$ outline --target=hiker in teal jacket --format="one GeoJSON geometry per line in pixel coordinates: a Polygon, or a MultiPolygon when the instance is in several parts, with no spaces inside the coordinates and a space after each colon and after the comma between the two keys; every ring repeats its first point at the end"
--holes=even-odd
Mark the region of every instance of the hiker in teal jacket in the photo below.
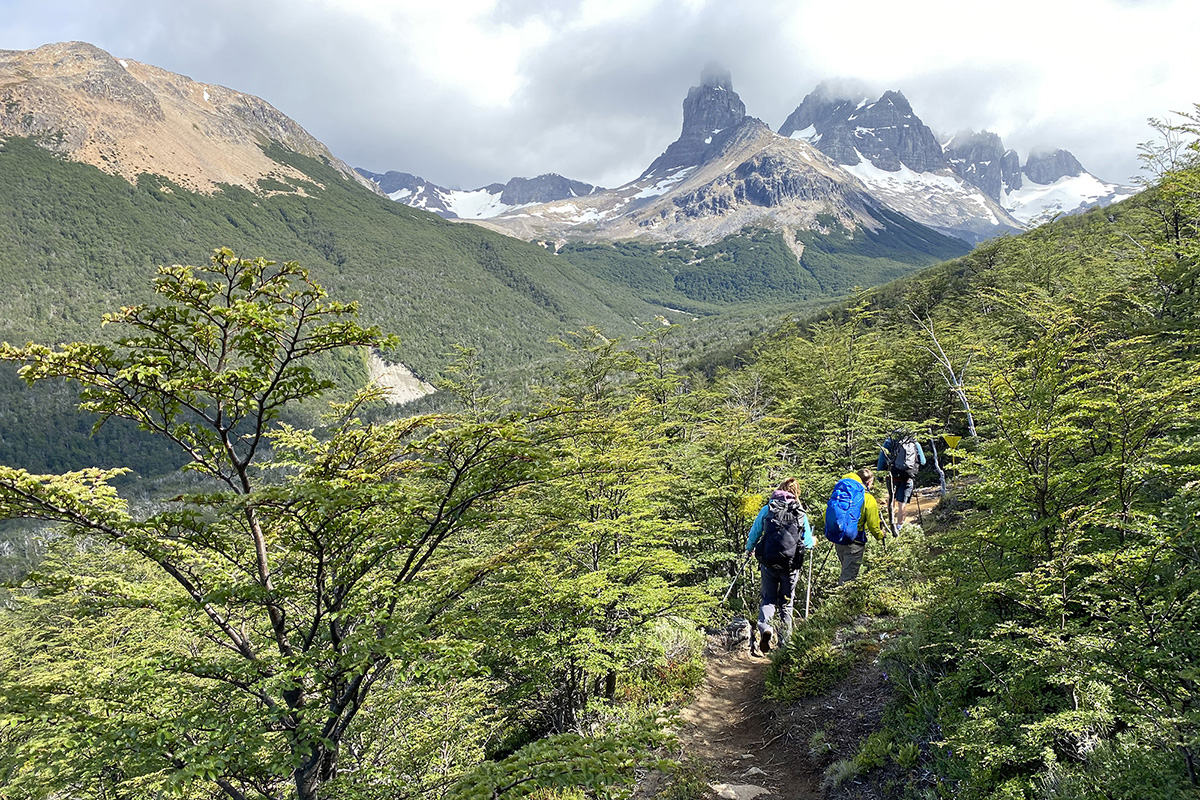
{"type": "Polygon", "coordinates": [[[778,607],[784,630],[783,639],[791,637],[794,596],[805,553],[815,545],[808,517],[797,497],[799,486],[795,478],[788,478],[773,492],[770,500],[759,512],[748,534],[746,553],[755,552],[760,565],[762,594],[756,636],[751,636],[751,653],[771,651],[773,633],[772,620],[778,607]]]}

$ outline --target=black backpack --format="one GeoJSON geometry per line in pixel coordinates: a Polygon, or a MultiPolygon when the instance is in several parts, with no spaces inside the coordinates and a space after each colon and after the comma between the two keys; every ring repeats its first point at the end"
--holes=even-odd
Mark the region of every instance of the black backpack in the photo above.
{"type": "Polygon", "coordinates": [[[891,469],[896,472],[906,473],[911,478],[917,477],[920,469],[920,446],[914,437],[910,434],[893,441],[892,445],[893,457],[891,469]]]}
{"type": "Polygon", "coordinates": [[[768,505],[768,512],[764,517],[762,534],[756,548],[757,559],[762,565],[776,569],[794,570],[803,559],[803,552],[801,547],[804,512],[796,499],[784,500],[780,498],[772,498],[768,505]]]}

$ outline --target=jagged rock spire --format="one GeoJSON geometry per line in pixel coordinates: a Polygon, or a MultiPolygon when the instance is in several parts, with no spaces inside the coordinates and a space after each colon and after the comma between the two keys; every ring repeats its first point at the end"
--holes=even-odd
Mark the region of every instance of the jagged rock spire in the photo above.
{"type": "Polygon", "coordinates": [[[1076,177],[1083,173],[1084,169],[1075,156],[1065,149],[1058,149],[1050,152],[1030,153],[1026,163],[1023,172],[1032,182],[1044,185],[1053,183],[1063,177],[1076,177]]]}
{"type": "Polygon", "coordinates": [[[731,132],[747,120],[745,105],[734,90],[730,73],[718,64],[711,62],[702,71],[700,84],[690,88],[683,104],[683,124],[680,136],[646,171],[643,176],[702,163],[726,141],[731,132]]]}

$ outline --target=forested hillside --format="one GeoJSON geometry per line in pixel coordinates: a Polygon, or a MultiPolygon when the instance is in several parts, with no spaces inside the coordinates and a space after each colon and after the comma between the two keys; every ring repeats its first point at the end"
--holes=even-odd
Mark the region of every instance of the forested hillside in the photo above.
{"type": "MultiPolygon", "coordinates": [[[[136,186],[86,165],[64,160],[27,139],[12,137],[0,144],[0,272],[6,289],[0,297],[0,342],[63,341],[96,335],[101,313],[150,298],[150,280],[159,265],[206,263],[214,248],[228,245],[241,253],[302,262],[340,300],[361,302],[365,318],[400,336],[388,357],[406,364],[427,380],[440,379],[457,345],[470,347],[491,374],[519,370],[559,354],[551,339],[587,325],[600,325],[616,334],[627,334],[660,312],[619,287],[594,279],[543,249],[404,207],[372,194],[327,165],[272,145],[266,152],[276,161],[291,164],[312,179],[295,185],[263,185],[264,195],[227,185],[211,196],[188,191],[160,177],[141,175],[136,186]]],[[[47,385],[22,392],[12,371],[0,371],[0,462],[49,470],[70,469],[96,464],[133,466],[140,474],[157,475],[179,466],[178,459],[118,424],[95,440],[86,435],[95,420],[76,417],[72,391],[47,385]]],[[[324,368],[350,390],[366,381],[365,353],[344,352],[324,368]]]]}
{"type": "Polygon", "coordinates": [[[597,324],[627,333],[634,319],[649,319],[656,312],[623,291],[589,277],[544,250],[392,203],[371,193],[324,164],[273,145],[265,151],[275,161],[293,166],[310,178],[291,185],[261,184],[264,195],[227,185],[212,196],[188,191],[162,178],[143,173],[136,186],[89,166],[64,160],[27,139],[13,137],[0,146],[0,272],[8,287],[0,304],[0,341],[77,338],[94,333],[98,311],[149,298],[149,279],[158,265],[205,263],[215,248],[223,246],[271,259],[301,261],[333,293],[344,300],[362,302],[365,319],[401,337],[395,356],[427,378],[439,375],[455,343],[474,348],[494,370],[525,363],[555,351],[548,339],[580,324],[597,324]]]}
{"type": "Polygon", "coordinates": [[[1200,585],[1200,372],[1198,316],[1200,173],[1196,165],[1195,126],[1161,130],[1167,137],[1142,153],[1157,182],[1142,198],[981,246],[970,255],[884,288],[826,320],[781,333],[751,370],[785,428],[788,445],[815,480],[812,497],[820,498],[831,473],[873,461],[880,439],[896,422],[933,434],[967,435],[967,408],[977,428],[942,514],[941,531],[927,539],[910,527],[861,592],[841,597],[833,624],[807,628],[775,663],[774,690],[780,697],[806,695],[854,655],[851,645],[834,643],[833,632],[857,613],[900,614],[906,631],[882,655],[895,695],[883,729],[866,739],[855,758],[830,765],[825,786],[837,796],[854,797],[850,777],[887,797],[1026,798],[1176,798],[1200,796],[1197,595],[1200,585]]]}
{"type": "Polygon", "coordinates": [[[919,267],[963,254],[967,249],[961,241],[926,228],[884,208],[869,209],[880,224],[877,231],[861,227],[848,231],[832,214],[818,215],[819,230],[782,233],[752,227],[705,247],[686,242],[660,244],[631,241],[615,243],[568,243],[558,251],[579,268],[613,283],[628,287],[648,302],[699,313],[714,313],[730,306],[803,301],[815,302],[846,295],[857,287],[874,286],[912,273],[919,267]],[[795,237],[789,244],[784,237],[795,237]]]}
{"type": "MultiPolygon", "coordinates": [[[[677,364],[679,326],[655,326],[633,339],[591,329],[567,338],[564,366],[516,404],[488,390],[468,358],[446,372],[461,402],[446,412],[377,422],[370,397],[336,407],[326,426],[312,431],[277,424],[288,403],[312,401],[330,388],[308,365],[328,349],[388,344],[294,265],[245,261],[232,255],[159,275],[156,305],[117,313],[112,347],[6,348],[1,354],[36,378],[69,377],[85,385],[88,408],[157,430],[192,466],[196,482],[169,501],[132,505],[108,487],[113,474],[92,470],[54,477],[0,467],[0,513],[59,523],[24,551],[0,624],[0,798],[131,797],[326,798],[608,796],[664,763],[662,711],[699,680],[701,629],[736,610],[721,602],[766,489],[796,474],[816,524],[834,481],[848,469],[874,463],[881,440],[899,424],[922,433],[966,435],[939,531],[908,526],[858,583],[839,590],[819,571],[816,616],[774,655],[767,690],[785,704],[838,680],[860,652],[836,628],[866,614],[891,614],[902,630],[880,655],[895,689],[885,725],[828,774],[827,792],[863,786],[886,798],[1175,798],[1198,794],[1197,615],[1200,503],[1198,284],[1200,170],[1187,126],[1144,152],[1155,185],[1134,200],[1003,240],[760,338],[741,367],[707,376],[677,364]]],[[[704,796],[683,770],[674,797],[704,796]]]]}

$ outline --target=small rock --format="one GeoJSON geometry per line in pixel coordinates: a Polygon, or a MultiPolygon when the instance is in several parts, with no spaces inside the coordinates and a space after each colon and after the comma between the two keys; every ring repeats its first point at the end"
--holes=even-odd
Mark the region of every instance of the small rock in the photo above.
{"type": "Polygon", "coordinates": [[[763,787],[750,784],[710,784],[710,788],[720,797],[726,800],[752,800],[760,795],[769,794],[770,790],[763,787]]]}
{"type": "Polygon", "coordinates": [[[744,778],[759,777],[759,776],[766,777],[767,773],[759,767],[752,767],[741,776],[744,778]]]}

